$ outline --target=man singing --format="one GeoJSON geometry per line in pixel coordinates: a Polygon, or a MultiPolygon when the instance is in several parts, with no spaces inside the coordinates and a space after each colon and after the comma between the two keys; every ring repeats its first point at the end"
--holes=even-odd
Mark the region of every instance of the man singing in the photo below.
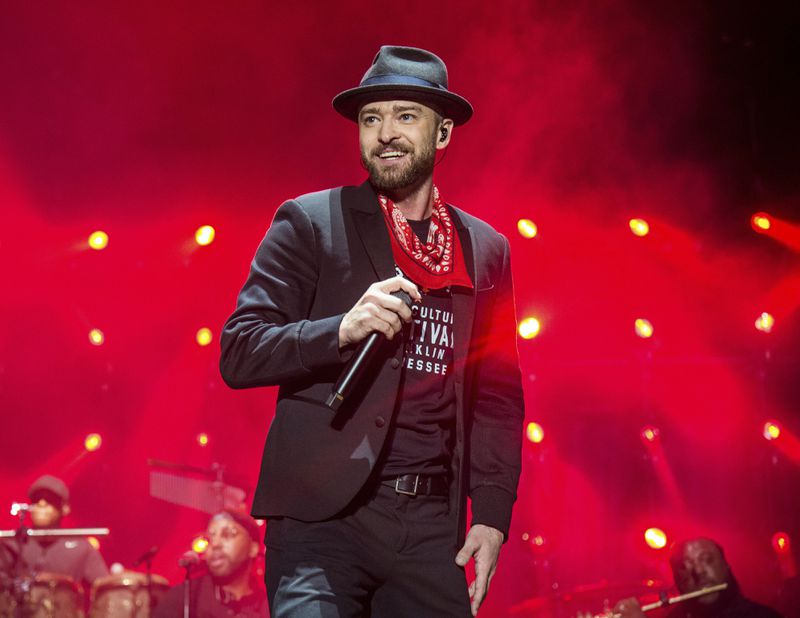
{"type": "Polygon", "coordinates": [[[382,46],[359,86],[342,92],[332,100],[336,111],[358,124],[361,158],[369,174],[368,182],[301,196],[282,204],[255,256],[248,277],[222,335],[221,373],[231,388],[280,385],[275,418],[269,430],[253,510],[254,517],[267,518],[266,582],[272,617],[438,617],[475,615],[485,596],[508,530],[519,476],[523,400],[516,348],[516,330],[508,241],[487,224],[446,203],[432,180],[436,155],[451,143],[454,128],[469,121],[473,107],[449,89],[445,64],[435,54],[416,48],[382,46]],[[345,365],[373,333],[380,333],[380,347],[343,401],[330,395],[345,365]],[[474,558],[476,579],[467,587],[464,565],[474,558]],[[471,523],[465,536],[467,496],[471,501],[471,523]]]}

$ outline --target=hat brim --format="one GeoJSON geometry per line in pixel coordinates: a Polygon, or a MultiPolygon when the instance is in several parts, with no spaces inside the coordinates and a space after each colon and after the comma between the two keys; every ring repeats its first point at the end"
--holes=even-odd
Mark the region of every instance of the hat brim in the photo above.
{"type": "Polygon", "coordinates": [[[418,102],[433,108],[444,117],[452,119],[456,126],[464,124],[471,118],[473,111],[471,104],[464,98],[451,92],[423,86],[390,84],[376,84],[367,86],[358,87],[344,91],[335,96],[332,103],[335,110],[345,117],[353,121],[357,121],[360,109],[367,103],[378,101],[397,100],[406,100],[418,102]]]}

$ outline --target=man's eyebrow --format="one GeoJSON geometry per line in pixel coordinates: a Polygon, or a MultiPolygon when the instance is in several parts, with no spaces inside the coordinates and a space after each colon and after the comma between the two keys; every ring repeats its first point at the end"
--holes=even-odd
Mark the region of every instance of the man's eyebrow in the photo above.
{"type": "MultiPolygon", "coordinates": [[[[417,105],[403,105],[397,104],[392,107],[392,113],[401,113],[407,111],[411,111],[422,112],[422,107],[417,105]]],[[[367,114],[376,114],[380,115],[381,111],[380,108],[374,106],[370,107],[368,106],[361,109],[359,116],[367,114]]]]}

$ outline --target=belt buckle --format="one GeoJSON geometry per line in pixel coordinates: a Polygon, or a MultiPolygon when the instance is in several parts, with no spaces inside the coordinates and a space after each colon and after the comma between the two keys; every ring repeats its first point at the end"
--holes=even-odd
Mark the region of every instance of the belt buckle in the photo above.
{"type": "Polygon", "coordinates": [[[418,487],[419,487],[420,475],[416,473],[415,477],[413,490],[409,491],[400,489],[399,484],[402,477],[398,476],[395,483],[395,489],[396,493],[411,496],[416,496],[418,487]]]}

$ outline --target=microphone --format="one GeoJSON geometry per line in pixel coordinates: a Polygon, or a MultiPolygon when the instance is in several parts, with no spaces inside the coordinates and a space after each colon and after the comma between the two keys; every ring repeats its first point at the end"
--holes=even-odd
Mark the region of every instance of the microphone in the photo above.
{"type": "Polygon", "coordinates": [[[10,512],[11,516],[16,516],[22,512],[26,512],[30,511],[31,505],[27,503],[13,502],[10,508],[10,512]]]}
{"type": "MultiPolygon", "coordinates": [[[[325,403],[325,405],[336,412],[349,394],[350,394],[382,344],[386,339],[385,334],[378,332],[371,332],[360,344],[344,368],[325,403]]],[[[407,292],[399,290],[392,293],[394,297],[400,298],[410,309],[413,301],[407,292]]]]}
{"type": "Polygon", "coordinates": [[[134,567],[138,567],[142,563],[151,561],[153,557],[157,554],[160,548],[156,545],[154,545],[139,557],[133,564],[134,567]]]}
{"type": "Polygon", "coordinates": [[[197,553],[192,550],[189,550],[182,555],[178,562],[179,566],[188,570],[198,565],[200,561],[200,558],[197,553]]]}

